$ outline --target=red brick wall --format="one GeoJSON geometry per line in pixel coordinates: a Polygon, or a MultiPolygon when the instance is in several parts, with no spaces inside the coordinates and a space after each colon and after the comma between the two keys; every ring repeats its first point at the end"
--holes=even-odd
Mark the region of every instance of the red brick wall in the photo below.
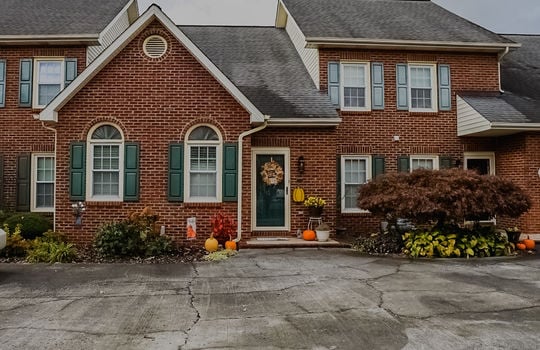
{"type": "MultiPolygon", "coordinates": [[[[236,142],[240,133],[251,128],[249,115],[236,101],[187,50],[157,23],[153,23],[142,32],[61,110],[57,126],[58,131],[57,188],[57,229],[65,233],[73,240],[80,243],[90,242],[99,225],[107,221],[124,219],[130,212],[141,210],[148,205],[160,216],[159,225],[165,225],[167,234],[184,244],[186,219],[193,216],[197,217],[197,235],[199,244],[210,235],[210,218],[220,210],[236,219],[236,203],[208,204],[170,203],[167,198],[168,145],[172,142],[183,142],[189,127],[201,123],[212,124],[219,129],[225,142],[236,142]],[[138,203],[88,203],[88,209],[84,215],[82,228],[75,227],[68,192],[69,145],[71,141],[86,140],[89,129],[101,121],[112,121],[121,128],[127,142],[140,142],[140,199],[138,203]],[[159,59],[148,59],[142,51],[142,43],[147,36],[156,32],[168,39],[169,49],[165,56],[159,59]]],[[[249,144],[248,138],[243,156],[244,160],[244,203],[249,203],[250,193],[249,144]]],[[[249,230],[249,216],[246,210],[244,217],[244,231],[249,230]]]]}
{"type": "Polygon", "coordinates": [[[48,57],[77,57],[79,74],[86,67],[86,47],[17,47],[11,46],[7,47],[0,47],[0,59],[6,59],[7,84],[6,89],[6,103],[4,108],[0,108],[0,154],[4,156],[4,178],[3,195],[3,203],[0,203],[0,207],[10,211],[15,210],[16,195],[15,191],[16,183],[16,160],[18,155],[36,152],[54,152],[54,133],[43,128],[40,121],[34,119],[33,115],[41,111],[28,108],[19,107],[19,66],[21,58],[48,57]]]}
{"type": "MultiPolygon", "coordinates": [[[[456,92],[472,90],[479,91],[498,91],[498,63],[496,54],[423,53],[418,52],[351,50],[321,49],[320,54],[320,83],[322,92],[327,90],[327,67],[329,61],[352,60],[371,62],[380,62],[384,64],[385,93],[385,109],[381,111],[359,112],[340,112],[343,121],[337,130],[340,142],[336,146],[336,154],[381,155],[385,157],[386,172],[397,172],[397,159],[400,155],[423,154],[435,154],[441,156],[451,157],[463,165],[463,151],[483,148],[487,151],[493,151],[491,139],[483,139],[479,141],[475,139],[461,138],[457,136],[456,92]],[[453,100],[452,110],[447,112],[427,113],[416,113],[405,111],[398,111],[396,107],[396,64],[410,62],[444,63],[450,65],[453,100]],[[400,136],[400,142],[393,141],[393,136],[400,136]]],[[[346,227],[348,231],[365,233],[378,229],[380,220],[365,214],[345,214],[337,216],[337,226],[346,227]]]]}

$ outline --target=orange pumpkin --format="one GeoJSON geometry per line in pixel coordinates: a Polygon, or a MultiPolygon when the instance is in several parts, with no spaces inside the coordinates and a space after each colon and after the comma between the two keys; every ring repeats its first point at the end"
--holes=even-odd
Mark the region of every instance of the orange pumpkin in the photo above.
{"type": "Polygon", "coordinates": [[[304,231],[303,232],[303,239],[307,241],[314,241],[316,239],[316,235],[315,231],[311,230],[306,230],[304,231]]]}
{"type": "Polygon", "coordinates": [[[205,242],[205,249],[209,252],[216,252],[218,249],[218,242],[213,236],[213,232],[210,237],[205,242]]]}
{"type": "Polygon", "coordinates": [[[520,250],[524,250],[526,249],[526,245],[525,244],[520,242],[521,243],[517,243],[516,245],[516,248],[520,250]]]}
{"type": "Polygon", "coordinates": [[[527,239],[523,240],[523,243],[526,247],[526,249],[531,250],[533,250],[535,247],[535,241],[533,240],[528,236],[527,239]]]}
{"type": "Polygon", "coordinates": [[[237,250],[237,245],[235,241],[233,241],[231,236],[229,234],[229,240],[225,242],[225,249],[228,250],[237,250]]]}

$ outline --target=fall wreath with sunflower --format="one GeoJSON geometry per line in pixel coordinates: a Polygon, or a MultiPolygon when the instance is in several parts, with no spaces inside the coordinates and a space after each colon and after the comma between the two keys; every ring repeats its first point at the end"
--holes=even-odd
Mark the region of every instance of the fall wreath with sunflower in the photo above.
{"type": "Polygon", "coordinates": [[[261,167],[263,171],[259,172],[262,177],[263,182],[267,185],[277,185],[283,181],[284,175],[283,169],[280,164],[272,159],[271,161],[267,162],[261,167]]]}

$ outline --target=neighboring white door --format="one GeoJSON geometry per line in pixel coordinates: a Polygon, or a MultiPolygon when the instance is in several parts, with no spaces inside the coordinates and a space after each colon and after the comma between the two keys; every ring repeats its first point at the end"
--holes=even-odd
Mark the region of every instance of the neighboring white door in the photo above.
{"type": "Polygon", "coordinates": [[[290,153],[288,148],[253,148],[252,153],[252,225],[253,230],[264,231],[290,231],[290,225],[289,175],[289,163],[290,153]]]}

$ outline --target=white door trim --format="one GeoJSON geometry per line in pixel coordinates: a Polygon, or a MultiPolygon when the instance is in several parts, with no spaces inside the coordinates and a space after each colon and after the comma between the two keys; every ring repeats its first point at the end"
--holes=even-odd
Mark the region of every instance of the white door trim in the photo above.
{"type": "Polygon", "coordinates": [[[464,155],[464,169],[467,169],[467,160],[472,159],[488,159],[490,162],[490,175],[494,175],[496,174],[495,165],[496,167],[495,160],[495,153],[493,152],[465,152],[464,155]]]}

